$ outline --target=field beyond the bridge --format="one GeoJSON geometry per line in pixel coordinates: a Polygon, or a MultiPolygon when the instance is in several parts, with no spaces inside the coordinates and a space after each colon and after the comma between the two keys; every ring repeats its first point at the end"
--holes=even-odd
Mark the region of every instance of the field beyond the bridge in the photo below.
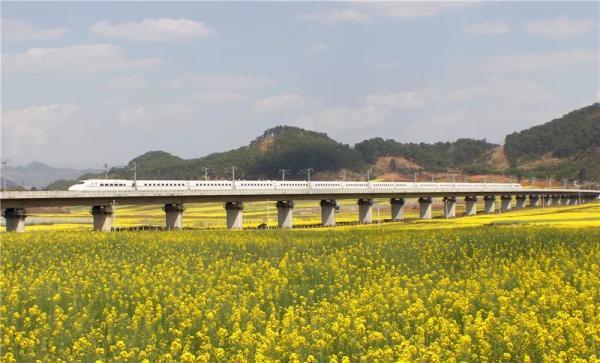
{"type": "Polygon", "coordinates": [[[420,358],[431,361],[565,361],[598,359],[600,328],[600,275],[600,228],[554,228],[528,226],[515,222],[513,226],[413,230],[397,224],[382,227],[276,231],[205,231],[96,233],[77,231],[60,231],[2,235],[0,333],[3,362],[26,361],[209,361],[414,361],[420,358]]]}

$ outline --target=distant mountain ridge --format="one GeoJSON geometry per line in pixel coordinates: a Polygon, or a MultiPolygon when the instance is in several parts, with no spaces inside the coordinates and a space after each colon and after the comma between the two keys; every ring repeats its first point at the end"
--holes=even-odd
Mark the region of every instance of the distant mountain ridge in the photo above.
{"type": "Polygon", "coordinates": [[[95,170],[89,169],[57,168],[48,165],[38,161],[34,161],[24,166],[17,166],[5,165],[2,170],[3,176],[8,180],[7,185],[12,186],[18,186],[42,188],[59,179],[70,179],[77,178],[85,173],[95,172],[95,170]]]}
{"type": "MultiPolygon", "coordinates": [[[[423,143],[401,143],[391,139],[375,138],[363,141],[352,146],[335,141],[326,134],[290,126],[279,126],[269,129],[246,146],[193,159],[183,159],[163,151],[151,151],[132,159],[127,167],[113,168],[108,172],[110,178],[131,178],[133,162],[138,164],[138,178],[159,179],[201,179],[204,175],[204,168],[208,168],[210,178],[231,178],[231,172],[228,167],[237,166],[236,177],[248,179],[260,178],[271,179],[280,177],[279,170],[286,169],[288,179],[306,179],[302,171],[311,168],[313,173],[329,176],[343,169],[348,171],[349,177],[364,177],[365,170],[372,169],[371,175],[382,175],[389,173],[411,175],[415,172],[441,172],[471,174],[495,174],[577,180],[581,179],[600,180],[600,103],[595,103],[538,126],[508,135],[503,146],[491,143],[485,140],[459,139],[453,142],[423,143]]],[[[90,173],[82,175],[80,179],[104,176],[90,173]]],[[[71,181],[65,181],[51,187],[62,188],[71,181]]]]}

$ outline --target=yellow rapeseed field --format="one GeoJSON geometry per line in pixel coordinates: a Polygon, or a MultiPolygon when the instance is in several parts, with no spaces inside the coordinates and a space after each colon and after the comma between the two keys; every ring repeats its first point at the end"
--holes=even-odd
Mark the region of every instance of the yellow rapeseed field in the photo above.
{"type": "Polygon", "coordinates": [[[407,230],[387,228],[293,231],[263,231],[127,232],[107,234],[84,232],[43,232],[2,235],[0,331],[2,361],[172,362],[253,361],[307,362],[406,361],[450,362],[457,361],[490,362],[599,361],[600,341],[600,229],[548,229],[536,227],[490,226],[486,227],[437,230],[407,230]]]}

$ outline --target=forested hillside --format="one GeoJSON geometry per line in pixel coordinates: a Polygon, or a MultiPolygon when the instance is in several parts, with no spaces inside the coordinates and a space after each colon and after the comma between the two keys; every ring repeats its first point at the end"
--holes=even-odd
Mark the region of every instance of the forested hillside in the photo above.
{"type": "Polygon", "coordinates": [[[600,180],[600,102],[571,112],[562,117],[532,128],[508,135],[505,144],[505,153],[512,166],[510,172],[522,175],[540,175],[544,177],[566,178],[578,180],[600,180]]]}
{"type": "Polygon", "coordinates": [[[561,158],[575,156],[581,153],[600,147],[600,103],[597,103],[569,113],[562,117],[532,128],[511,134],[506,137],[505,148],[506,155],[514,166],[522,162],[538,159],[547,156],[561,158]]]}
{"type": "Polygon", "coordinates": [[[454,142],[440,142],[432,144],[422,143],[400,143],[390,139],[374,138],[359,143],[355,145],[355,149],[359,152],[368,163],[374,163],[380,156],[401,156],[417,164],[423,169],[435,172],[444,171],[450,168],[466,168],[478,165],[483,166],[483,161],[485,153],[497,146],[484,140],[463,139],[459,139],[454,142]]]}

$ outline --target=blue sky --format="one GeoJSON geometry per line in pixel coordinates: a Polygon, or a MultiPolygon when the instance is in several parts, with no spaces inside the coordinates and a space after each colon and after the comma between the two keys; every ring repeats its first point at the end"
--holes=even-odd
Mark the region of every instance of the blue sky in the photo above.
{"type": "Polygon", "coordinates": [[[404,141],[425,142],[453,140],[462,137],[484,138],[501,143],[506,134],[548,121],[599,99],[599,2],[511,2],[379,3],[375,2],[195,3],[132,2],[128,3],[32,3],[2,2],[2,156],[16,166],[36,159],[56,166],[93,167],[107,162],[116,166],[148,150],[164,150],[188,159],[244,145],[270,127],[285,124],[326,132],[337,140],[350,144],[378,136],[404,141]]]}

